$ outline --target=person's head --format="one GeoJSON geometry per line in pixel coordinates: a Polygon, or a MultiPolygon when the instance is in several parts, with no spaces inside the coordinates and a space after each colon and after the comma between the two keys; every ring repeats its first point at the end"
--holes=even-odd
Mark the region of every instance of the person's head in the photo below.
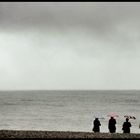
{"type": "Polygon", "coordinates": [[[115,119],[112,117],[111,115],[111,119],[115,119]]]}
{"type": "Polygon", "coordinates": [[[130,119],[126,118],[126,122],[130,121],[128,120],[130,119]]]}
{"type": "Polygon", "coordinates": [[[95,120],[98,120],[98,118],[95,118],[95,120]]]}

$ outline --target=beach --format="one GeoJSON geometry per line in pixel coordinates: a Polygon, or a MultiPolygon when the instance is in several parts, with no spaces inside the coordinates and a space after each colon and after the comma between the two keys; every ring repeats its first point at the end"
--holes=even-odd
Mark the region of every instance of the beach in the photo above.
{"type": "Polygon", "coordinates": [[[55,138],[59,138],[76,139],[86,139],[84,138],[93,139],[140,139],[140,134],[132,133],[128,134],[118,133],[110,134],[112,133],[100,133],[86,132],[82,132],[66,131],[35,131],[27,130],[29,131],[25,130],[27,131],[19,130],[0,130],[0,139],[7,138],[42,138],[46,139],[55,138]]]}

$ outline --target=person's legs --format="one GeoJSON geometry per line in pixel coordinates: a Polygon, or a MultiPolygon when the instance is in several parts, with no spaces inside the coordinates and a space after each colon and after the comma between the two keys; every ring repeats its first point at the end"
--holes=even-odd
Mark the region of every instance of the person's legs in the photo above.
{"type": "Polygon", "coordinates": [[[110,133],[115,133],[116,130],[110,129],[110,133]]]}

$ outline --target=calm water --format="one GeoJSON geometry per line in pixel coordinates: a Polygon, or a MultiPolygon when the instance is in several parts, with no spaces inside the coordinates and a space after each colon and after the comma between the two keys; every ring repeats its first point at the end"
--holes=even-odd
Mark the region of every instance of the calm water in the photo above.
{"type": "Polygon", "coordinates": [[[121,128],[123,121],[125,120],[123,116],[128,114],[133,115],[138,119],[134,120],[131,120],[132,125],[131,132],[136,133],[140,133],[139,125],[140,121],[140,91],[15,91],[4,92],[2,90],[0,93],[0,129],[5,129],[40,130],[50,130],[50,131],[54,130],[77,131],[92,131],[92,123],[94,114],[97,114],[98,112],[106,117],[102,120],[100,120],[102,125],[100,130],[103,132],[108,132],[107,123],[108,125],[108,119],[107,114],[110,112],[116,112],[120,116],[117,120],[117,131],[122,133],[121,128]]]}

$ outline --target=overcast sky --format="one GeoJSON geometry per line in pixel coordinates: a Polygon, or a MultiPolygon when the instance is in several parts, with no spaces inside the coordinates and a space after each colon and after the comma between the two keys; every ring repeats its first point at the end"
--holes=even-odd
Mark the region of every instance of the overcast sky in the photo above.
{"type": "Polygon", "coordinates": [[[126,2],[90,2],[76,2],[21,2],[2,2],[0,5],[0,90],[19,89],[140,89],[140,3],[126,2]]]}

